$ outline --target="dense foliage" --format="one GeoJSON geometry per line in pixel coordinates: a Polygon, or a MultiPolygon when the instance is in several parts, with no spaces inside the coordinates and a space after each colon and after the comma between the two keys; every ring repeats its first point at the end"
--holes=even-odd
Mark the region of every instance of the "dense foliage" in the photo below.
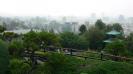
{"type": "Polygon", "coordinates": [[[117,40],[113,42],[106,45],[105,51],[107,51],[107,52],[112,54],[115,55],[127,55],[127,51],[125,46],[125,42],[120,40],[117,40]]]}
{"type": "Polygon", "coordinates": [[[8,69],[9,59],[9,55],[8,51],[7,46],[5,43],[5,41],[4,43],[1,39],[0,42],[0,74],[5,74],[5,73],[8,69]]]}
{"type": "Polygon", "coordinates": [[[59,42],[59,38],[57,37],[58,36],[53,33],[45,32],[46,31],[39,32],[35,32],[31,30],[31,31],[26,34],[25,33],[23,40],[24,38],[24,44],[27,49],[36,50],[38,50],[39,49],[41,44],[42,44],[43,41],[44,43],[44,45],[47,46],[52,45],[56,46],[60,46],[59,42]]]}
{"type": "Polygon", "coordinates": [[[31,50],[35,50],[39,49],[37,42],[38,42],[39,38],[36,32],[35,32],[31,30],[31,31],[26,34],[25,34],[23,39],[24,41],[24,45],[27,49],[31,50]]]}
{"type": "MultiPolygon", "coordinates": [[[[73,32],[72,27],[70,27],[70,23],[65,23],[69,25],[64,25],[64,29],[62,32],[56,33],[55,32],[54,28],[58,27],[54,27],[49,30],[45,31],[36,31],[32,30],[28,33],[19,35],[12,32],[3,32],[5,28],[0,26],[0,32],[2,32],[0,38],[4,40],[4,41],[0,40],[0,74],[6,74],[4,73],[13,74],[120,74],[133,74],[132,70],[133,66],[132,64],[122,62],[106,61],[105,62],[96,60],[92,61],[79,57],[75,57],[66,55],[65,54],[64,50],[62,50],[58,53],[53,51],[44,52],[43,53],[41,49],[49,49],[47,48],[51,46],[53,47],[66,48],[70,48],[83,50],[86,54],[78,53],[79,55],[77,56],[83,55],[90,58],[93,56],[97,59],[101,56],[97,54],[94,54],[86,52],[87,49],[91,49],[88,51],[104,51],[109,54],[122,56],[131,57],[133,56],[133,33],[132,33],[126,37],[124,35],[124,31],[120,23],[115,23],[110,25],[106,25],[102,20],[97,20],[94,26],[87,26],[86,28],[86,24],[81,25],[78,30],[80,31],[76,32],[73,32]],[[119,32],[120,32],[120,34],[109,40],[113,40],[109,43],[104,43],[104,40],[111,38],[107,35],[107,32],[113,31],[111,30],[115,30],[119,32]],[[34,60],[39,58],[37,57],[42,57],[46,58],[46,62],[43,62],[39,60],[35,60],[40,62],[35,64],[34,60]],[[25,57],[20,56],[24,53],[30,53],[25,57]],[[26,50],[31,50],[29,51],[24,51],[26,50]],[[33,52],[35,53],[33,55],[32,51],[33,52]],[[8,58],[11,57],[10,59],[8,58]]],[[[54,22],[50,24],[57,24],[59,23],[52,21],[54,22]]],[[[15,25],[18,23],[14,23],[15,25]]]]}
{"type": "Polygon", "coordinates": [[[15,58],[16,55],[16,57],[20,57],[23,52],[24,52],[24,48],[23,41],[19,40],[12,40],[8,47],[8,49],[11,56],[12,54],[15,58]]]}
{"type": "Polygon", "coordinates": [[[98,29],[102,30],[105,29],[106,25],[101,19],[98,19],[95,23],[95,25],[98,29]]]}
{"type": "Polygon", "coordinates": [[[103,47],[104,46],[103,41],[105,37],[105,36],[104,32],[96,27],[90,27],[89,29],[84,35],[86,38],[89,44],[89,48],[95,50],[101,50],[103,47]]]}
{"type": "Polygon", "coordinates": [[[39,42],[42,42],[42,40],[45,44],[47,46],[51,45],[56,46],[60,46],[59,42],[59,38],[56,34],[48,32],[43,31],[38,33],[39,39],[38,43],[39,42]]]}
{"type": "Polygon", "coordinates": [[[132,74],[133,72],[132,67],[133,69],[133,65],[132,64],[120,62],[108,61],[103,62],[99,61],[91,61],[90,66],[92,67],[87,67],[86,69],[82,69],[83,71],[81,72],[88,74],[132,74]]]}
{"type": "Polygon", "coordinates": [[[82,61],[73,57],[67,56],[63,55],[65,54],[51,53],[47,53],[46,56],[47,56],[49,61],[42,64],[38,66],[38,68],[32,73],[37,74],[77,74],[78,68],[78,67],[82,61]]]}
{"type": "Polygon", "coordinates": [[[81,37],[71,32],[65,32],[61,34],[60,37],[61,38],[60,42],[63,47],[68,48],[82,49],[87,49],[88,48],[86,39],[84,38],[86,37],[81,37]]]}
{"type": "Polygon", "coordinates": [[[126,40],[126,45],[127,49],[131,52],[133,52],[133,33],[130,33],[130,35],[126,37],[128,38],[124,39],[126,40]]]}
{"type": "Polygon", "coordinates": [[[31,66],[27,63],[26,63],[22,60],[16,59],[12,59],[10,62],[9,69],[10,69],[9,73],[10,71],[10,74],[28,74],[31,69],[31,66]]]}

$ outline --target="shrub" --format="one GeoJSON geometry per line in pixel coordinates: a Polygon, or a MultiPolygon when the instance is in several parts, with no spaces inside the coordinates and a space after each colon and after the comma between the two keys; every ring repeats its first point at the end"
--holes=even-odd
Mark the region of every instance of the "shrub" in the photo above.
{"type": "Polygon", "coordinates": [[[125,42],[121,40],[115,40],[117,41],[113,41],[113,42],[108,44],[105,48],[105,51],[114,55],[127,55],[127,51],[125,46],[125,42]]]}
{"type": "Polygon", "coordinates": [[[17,59],[13,59],[10,61],[10,65],[9,66],[11,74],[28,74],[28,72],[29,72],[31,68],[29,64],[23,62],[25,61],[17,59]]]}
{"type": "Polygon", "coordinates": [[[47,54],[48,60],[48,62],[46,62],[38,66],[37,69],[32,73],[37,74],[77,74],[78,66],[80,65],[81,61],[81,60],[71,57],[63,55],[64,54],[53,53],[49,53],[47,54]]]}
{"type": "Polygon", "coordinates": [[[13,40],[9,45],[8,49],[11,56],[12,55],[16,57],[20,57],[22,52],[24,51],[24,49],[23,42],[19,40],[13,40]]]}
{"type": "Polygon", "coordinates": [[[122,62],[116,62],[110,61],[106,61],[104,62],[97,64],[99,65],[94,66],[89,69],[88,69],[87,73],[90,74],[133,74],[133,69],[132,71],[133,65],[131,64],[130,64],[122,62]]]}

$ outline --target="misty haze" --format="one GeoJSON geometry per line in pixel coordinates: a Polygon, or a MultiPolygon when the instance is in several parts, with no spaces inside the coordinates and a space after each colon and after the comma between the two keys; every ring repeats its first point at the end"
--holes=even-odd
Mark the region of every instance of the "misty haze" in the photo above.
{"type": "Polygon", "coordinates": [[[133,74],[133,16],[133,0],[0,0],[0,74],[133,74]]]}

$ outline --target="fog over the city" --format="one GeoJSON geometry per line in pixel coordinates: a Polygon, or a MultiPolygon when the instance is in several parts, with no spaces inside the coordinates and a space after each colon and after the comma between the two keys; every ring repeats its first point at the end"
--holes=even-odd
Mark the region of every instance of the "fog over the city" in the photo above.
{"type": "Polygon", "coordinates": [[[3,16],[49,16],[47,15],[52,16],[88,16],[92,14],[90,13],[95,13],[99,16],[103,15],[110,16],[117,16],[121,14],[127,16],[133,16],[133,1],[131,0],[0,0],[0,15],[3,16]]]}
{"type": "Polygon", "coordinates": [[[124,31],[127,35],[128,33],[133,31],[132,28],[133,28],[132,23],[133,25],[133,1],[131,0],[0,0],[0,25],[4,25],[7,29],[8,31],[12,30],[29,29],[33,28],[37,29],[54,30],[59,32],[63,30],[66,28],[72,31],[74,31],[78,30],[79,25],[85,24],[87,27],[94,24],[98,18],[99,19],[100,19],[107,24],[118,23],[120,23],[124,29],[124,31]]]}

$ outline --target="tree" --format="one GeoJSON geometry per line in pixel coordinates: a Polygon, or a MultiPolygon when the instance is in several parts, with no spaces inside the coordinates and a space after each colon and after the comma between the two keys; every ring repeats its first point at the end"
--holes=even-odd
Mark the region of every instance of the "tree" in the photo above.
{"type": "Polygon", "coordinates": [[[84,25],[85,24],[81,25],[79,29],[80,33],[81,34],[85,33],[87,30],[86,26],[84,25]]]}
{"type": "Polygon", "coordinates": [[[42,42],[43,41],[46,46],[52,45],[55,46],[60,46],[59,42],[59,38],[56,34],[49,32],[41,31],[43,32],[39,32],[38,34],[39,40],[39,45],[41,41],[42,42]]]}
{"type": "Polygon", "coordinates": [[[24,43],[24,46],[29,50],[33,50],[34,51],[38,49],[39,49],[38,44],[39,37],[38,37],[37,33],[31,30],[31,31],[25,34],[23,39],[24,43]]]}
{"type": "Polygon", "coordinates": [[[95,22],[95,26],[99,28],[101,30],[105,29],[106,25],[101,19],[99,19],[95,22]]]}
{"type": "Polygon", "coordinates": [[[105,37],[105,32],[96,27],[90,27],[89,29],[84,35],[86,38],[88,42],[90,50],[91,49],[96,50],[100,49],[100,51],[103,47],[104,46],[103,41],[105,37]]]}
{"type": "Polygon", "coordinates": [[[33,64],[35,64],[34,61],[35,63],[34,55],[36,50],[39,50],[39,44],[38,46],[39,38],[39,37],[37,33],[32,30],[31,31],[25,34],[23,39],[24,43],[24,48],[25,46],[26,50],[31,51],[31,53],[30,58],[33,64]]]}
{"type": "Polygon", "coordinates": [[[23,52],[24,52],[24,48],[23,43],[21,40],[13,40],[13,42],[12,40],[10,44],[9,42],[9,47],[8,48],[10,55],[13,55],[15,57],[20,57],[23,52]]]}
{"type": "Polygon", "coordinates": [[[44,42],[45,46],[50,46],[51,45],[56,46],[60,46],[59,41],[59,40],[58,36],[53,33],[42,31],[43,32],[38,32],[30,31],[30,32],[24,35],[24,45],[28,48],[35,50],[39,49],[40,45],[41,47],[42,42],[44,42]]]}
{"type": "Polygon", "coordinates": [[[6,28],[0,25],[0,39],[3,39],[2,31],[3,33],[6,29],[6,28]]]}
{"type": "Polygon", "coordinates": [[[116,30],[117,31],[123,33],[123,26],[122,28],[121,24],[117,23],[112,24],[114,25],[110,24],[106,26],[106,31],[116,30]]]}
{"type": "Polygon", "coordinates": [[[88,47],[86,39],[84,37],[80,37],[77,35],[71,32],[65,32],[61,34],[60,38],[61,38],[60,42],[63,47],[68,48],[82,49],[87,49],[88,47]]]}
{"type": "Polygon", "coordinates": [[[113,30],[113,28],[111,24],[107,24],[109,25],[106,25],[105,31],[108,32],[112,30],[113,30]]]}
{"type": "Polygon", "coordinates": [[[9,67],[10,71],[10,74],[29,74],[30,69],[31,71],[31,67],[28,63],[24,63],[24,60],[16,59],[11,59],[9,67]]]}
{"type": "Polygon", "coordinates": [[[8,51],[7,46],[1,39],[0,41],[0,74],[7,74],[5,73],[8,69],[9,61],[9,55],[8,51]]]}
{"type": "Polygon", "coordinates": [[[0,25],[0,33],[5,31],[6,29],[6,28],[0,25]]]}
{"type": "Polygon", "coordinates": [[[126,43],[126,46],[128,50],[132,53],[133,53],[133,33],[130,33],[129,37],[128,35],[127,38],[125,39],[126,43]]]}
{"type": "Polygon", "coordinates": [[[105,51],[114,55],[127,55],[127,50],[126,49],[125,42],[121,40],[117,40],[113,41],[113,42],[106,45],[105,50],[105,51]]]}
{"type": "Polygon", "coordinates": [[[123,33],[123,29],[121,25],[122,24],[116,23],[114,23],[112,27],[113,29],[119,32],[123,33]]]}

